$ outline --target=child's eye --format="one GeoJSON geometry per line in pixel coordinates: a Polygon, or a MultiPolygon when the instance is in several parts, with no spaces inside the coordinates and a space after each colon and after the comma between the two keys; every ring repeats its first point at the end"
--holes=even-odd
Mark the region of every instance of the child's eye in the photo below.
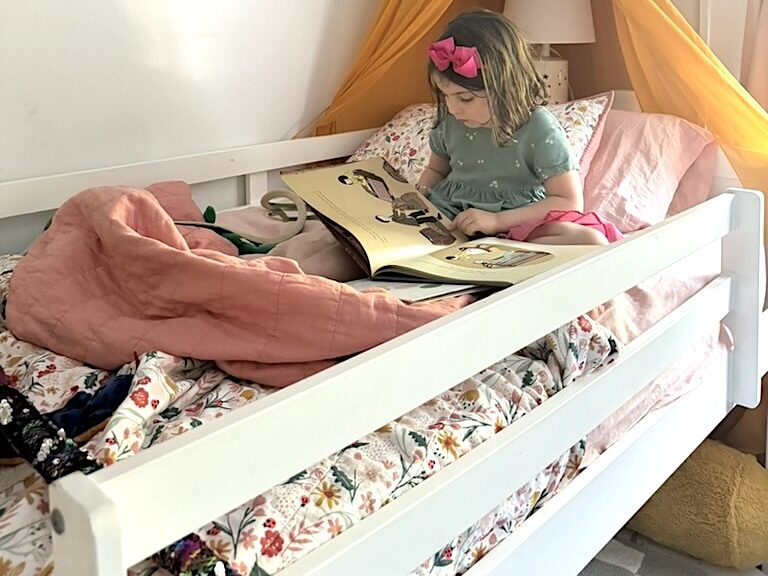
{"type": "Polygon", "coordinates": [[[464,97],[460,97],[459,100],[463,103],[469,103],[469,102],[473,101],[474,97],[472,96],[466,96],[464,97]]]}

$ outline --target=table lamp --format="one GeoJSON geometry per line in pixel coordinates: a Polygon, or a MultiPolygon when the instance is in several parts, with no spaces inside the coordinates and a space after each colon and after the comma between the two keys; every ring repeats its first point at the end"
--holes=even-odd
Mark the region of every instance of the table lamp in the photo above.
{"type": "Polygon", "coordinates": [[[547,85],[550,96],[549,104],[559,104],[568,100],[568,62],[561,57],[552,53],[551,44],[594,43],[595,37],[590,0],[506,0],[503,14],[515,24],[525,37],[528,43],[541,46],[534,64],[547,85]]]}

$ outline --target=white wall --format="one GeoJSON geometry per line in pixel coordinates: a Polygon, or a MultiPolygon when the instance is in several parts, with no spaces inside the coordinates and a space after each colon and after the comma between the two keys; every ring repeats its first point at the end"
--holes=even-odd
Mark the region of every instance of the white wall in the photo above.
{"type": "Polygon", "coordinates": [[[672,0],[674,4],[690,24],[709,45],[712,50],[736,78],[740,78],[741,59],[743,43],[743,38],[746,21],[748,0],[672,0]],[[720,32],[715,35],[710,32],[715,25],[720,32]],[[722,34],[722,30],[734,30],[732,35],[722,34]]]}
{"type": "MultiPolygon", "coordinates": [[[[328,105],[360,47],[377,11],[380,0],[81,0],[72,3],[56,0],[1,0],[0,5],[0,181],[4,181],[151,160],[290,138],[328,105]]],[[[199,188],[196,193],[199,204],[214,203],[222,207],[236,205],[243,183],[230,181],[199,188]]],[[[24,246],[36,233],[42,217],[5,220],[0,225],[0,246],[7,248],[4,236],[13,234],[15,246],[24,246]]]]}

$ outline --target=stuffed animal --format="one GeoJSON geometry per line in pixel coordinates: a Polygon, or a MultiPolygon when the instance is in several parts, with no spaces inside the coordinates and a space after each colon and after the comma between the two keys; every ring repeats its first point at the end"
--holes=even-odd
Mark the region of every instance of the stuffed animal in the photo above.
{"type": "Polygon", "coordinates": [[[755,457],[712,440],[706,440],[680,467],[640,510],[629,523],[628,527],[664,545],[716,565],[745,569],[768,561],[768,471],[760,465],[755,457]]]}

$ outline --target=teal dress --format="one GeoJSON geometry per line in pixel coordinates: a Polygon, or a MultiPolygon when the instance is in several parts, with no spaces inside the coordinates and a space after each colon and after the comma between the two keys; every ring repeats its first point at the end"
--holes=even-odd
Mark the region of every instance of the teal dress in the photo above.
{"type": "Polygon", "coordinates": [[[578,168],[578,163],[566,138],[565,132],[555,117],[546,108],[537,108],[526,123],[517,130],[509,142],[501,146],[495,145],[490,128],[470,128],[449,115],[430,133],[430,146],[433,153],[446,159],[451,167],[447,177],[432,188],[429,197],[439,210],[451,218],[467,208],[476,208],[492,212],[514,209],[540,200],[545,197],[544,181],[549,178],[578,168]]]}

